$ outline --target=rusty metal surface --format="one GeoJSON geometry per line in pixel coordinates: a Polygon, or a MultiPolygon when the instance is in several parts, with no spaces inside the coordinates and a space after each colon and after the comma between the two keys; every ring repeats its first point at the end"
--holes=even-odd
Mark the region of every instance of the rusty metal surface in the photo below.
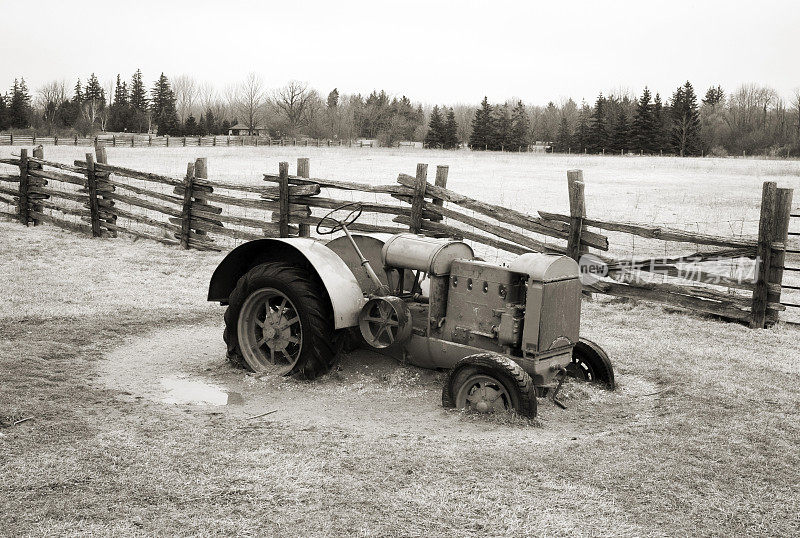
{"type": "Polygon", "coordinates": [[[409,233],[402,233],[389,238],[383,248],[383,260],[387,266],[417,270],[434,275],[445,275],[451,272],[450,266],[455,259],[471,260],[473,256],[473,251],[466,243],[449,239],[427,237],[409,233]]]}
{"type": "Polygon", "coordinates": [[[208,300],[213,301],[227,302],[228,295],[239,278],[260,259],[265,256],[272,259],[296,259],[301,256],[314,268],[323,283],[330,298],[334,316],[335,329],[357,326],[358,315],[366,300],[354,275],[342,259],[335,253],[321,242],[308,238],[293,237],[291,238],[266,238],[245,243],[230,252],[216,269],[210,283],[208,300]]]}

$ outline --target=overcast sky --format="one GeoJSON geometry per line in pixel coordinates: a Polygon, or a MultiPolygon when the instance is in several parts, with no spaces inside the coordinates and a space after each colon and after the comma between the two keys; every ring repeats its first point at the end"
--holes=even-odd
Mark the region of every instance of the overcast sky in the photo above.
{"type": "Polygon", "coordinates": [[[728,90],[746,81],[770,85],[787,98],[800,84],[800,4],[797,0],[721,1],[518,1],[377,1],[313,0],[269,2],[222,0],[162,1],[138,0],[93,2],[0,0],[0,88],[10,87],[14,77],[23,76],[32,90],[52,79],[66,79],[70,88],[93,72],[104,82],[121,73],[126,80],[140,67],[149,87],[162,71],[170,76],[186,73],[214,83],[220,90],[252,71],[259,73],[268,86],[277,87],[291,79],[305,80],[324,94],[335,86],[342,93],[368,93],[374,88],[428,103],[477,103],[486,94],[492,102],[517,97],[538,105],[568,97],[592,101],[599,91],[630,90],[638,95],[646,84],[665,95],[688,78],[701,96],[709,85],[720,84],[728,90]]]}

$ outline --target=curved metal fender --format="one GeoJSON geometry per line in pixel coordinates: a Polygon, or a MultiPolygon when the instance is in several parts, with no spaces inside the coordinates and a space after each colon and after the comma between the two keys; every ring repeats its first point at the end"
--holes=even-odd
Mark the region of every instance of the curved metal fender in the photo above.
{"type": "Polygon", "coordinates": [[[298,255],[308,261],[316,271],[327,291],[331,301],[336,329],[350,327],[358,325],[358,315],[366,300],[352,272],[340,257],[322,243],[309,238],[268,238],[247,242],[232,250],[217,267],[210,282],[208,300],[225,303],[240,277],[256,264],[271,260],[276,261],[297,261],[298,255]]]}

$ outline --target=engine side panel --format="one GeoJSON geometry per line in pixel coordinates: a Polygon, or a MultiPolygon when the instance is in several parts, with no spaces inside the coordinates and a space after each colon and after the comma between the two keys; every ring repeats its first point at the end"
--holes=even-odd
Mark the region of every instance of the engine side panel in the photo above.
{"type": "Polygon", "coordinates": [[[523,276],[506,268],[484,262],[457,260],[452,263],[447,302],[447,311],[441,338],[454,342],[492,351],[503,352],[507,346],[499,342],[498,335],[504,313],[508,312],[510,305],[524,303],[524,287],[523,276]]]}

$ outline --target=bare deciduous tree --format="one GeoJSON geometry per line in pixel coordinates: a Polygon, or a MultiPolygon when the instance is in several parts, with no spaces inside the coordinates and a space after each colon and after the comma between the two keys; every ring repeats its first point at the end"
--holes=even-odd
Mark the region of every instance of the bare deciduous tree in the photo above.
{"type": "Polygon", "coordinates": [[[275,91],[273,97],[273,105],[279,113],[283,114],[288,123],[289,130],[293,132],[301,125],[309,109],[319,97],[317,92],[309,90],[307,83],[293,80],[283,87],[275,91]]]}
{"type": "Polygon", "coordinates": [[[795,111],[796,115],[796,140],[799,145],[800,143],[800,88],[795,90],[793,97],[793,107],[795,111]]]}
{"type": "Polygon", "coordinates": [[[186,121],[187,117],[192,113],[199,94],[199,89],[196,80],[189,75],[184,74],[176,76],[172,80],[172,86],[176,99],[176,106],[179,119],[182,124],[186,121]]]}
{"type": "Polygon", "coordinates": [[[265,91],[263,83],[260,77],[254,73],[250,73],[242,83],[238,87],[229,88],[227,93],[229,104],[238,121],[244,124],[246,128],[252,132],[255,129],[264,127],[262,123],[264,115],[265,95],[265,91]]]}
{"type": "Polygon", "coordinates": [[[37,92],[36,106],[41,111],[42,117],[48,128],[48,134],[50,134],[55,123],[59,106],[64,102],[68,100],[66,89],[66,83],[63,81],[52,81],[39,88],[37,92]]]}

